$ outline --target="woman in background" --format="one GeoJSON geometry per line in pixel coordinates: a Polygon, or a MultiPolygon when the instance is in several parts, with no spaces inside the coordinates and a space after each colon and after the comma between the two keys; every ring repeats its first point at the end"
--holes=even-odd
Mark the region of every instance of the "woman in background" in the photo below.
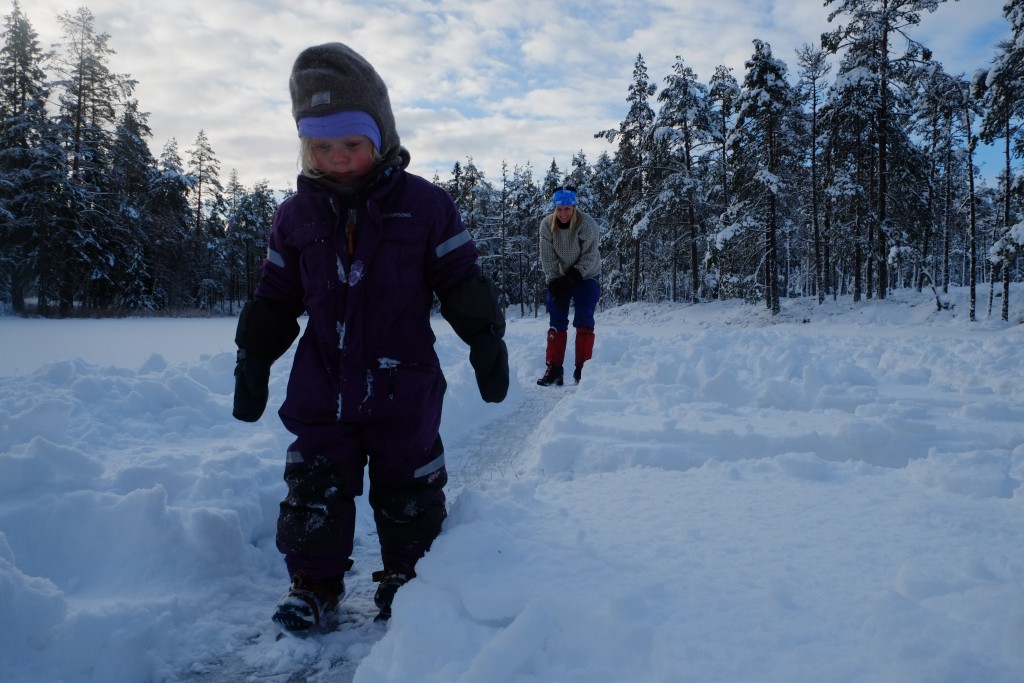
{"type": "Polygon", "coordinates": [[[541,220],[539,230],[539,248],[541,264],[547,284],[546,302],[549,316],[546,351],[546,372],[537,382],[540,386],[563,385],[563,367],[567,343],[570,302],[574,307],[573,326],[575,330],[575,366],[573,377],[576,384],[581,380],[583,364],[592,357],[594,342],[594,313],[601,294],[599,281],[601,261],[598,248],[599,230],[595,219],[577,208],[577,196],[575,187],[560,187],[555,190],[552,198],[553,212],[541,220]]]}

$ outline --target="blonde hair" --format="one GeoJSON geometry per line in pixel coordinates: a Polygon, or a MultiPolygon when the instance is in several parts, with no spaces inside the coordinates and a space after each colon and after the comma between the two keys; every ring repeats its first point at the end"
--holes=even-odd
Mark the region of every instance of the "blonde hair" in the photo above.
{"type": "MultiPolygon", "coordinates": [[[[305,137],[301,137],[300,142],[298,163],[301,174],[307,177],[315,179],[324,177],[325,175],[316,165],[312,142],[313,138],[305,137]]],[[[372,158],[375,164],[378,164],[384,160],[374,144],[372,151],[372,158]]]]}
{"type": "MultiPolygon", "coordinates": [[[[579,220],[580,213],[577,207],[573,205],[573,213],[569,223],[569,229],[572,230],[576,228],[579,220]]],[[[549,217],[549,227],[553,234],[556,229],[557,223],[556,214],[553,210],[549,217]]]]}

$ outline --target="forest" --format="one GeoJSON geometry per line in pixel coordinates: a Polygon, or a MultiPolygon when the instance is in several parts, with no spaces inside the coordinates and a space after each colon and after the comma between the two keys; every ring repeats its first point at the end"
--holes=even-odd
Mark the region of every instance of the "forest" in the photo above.
{"type": "MultiPolygon", "coordinates": [[[[1002,9],[1012,37],[992,46],[991,60],[970,75],[950,74],[913,32],[923,13],[937,11],[945,0],[824,0],[833,30],[802,46],[786,46],[795,57],[792,66],[757,39],[741,74],[720,65],[705,83],[678,54],[670,74],[654,80],[638,53],[618,128],[593,132],[615,150],[590,161],[581,150],[564,169],[554,161],[537,176],[530,160],[504,161],[499,178],[488,178],[474,163],[471,149],[440,184],[452,195],[507,306],[534,315],[543,303],[544,284],[537,255],[537,229],[555,187],[575,185],[581,207],[602,224],[602,307],[640,301],[693,303],[739,297],[779,313],[781,299],[794,297],[882,299],[897,288],[931,288],[940,308],[950,286],[970,286],[970,319],[983,314],[1008,319],[1010,283],[1022,280],[1021,248],[1024,243],[1024,182],[1019,164],[1024,154],[1024,0],[1007,0],[1002,9]],[[980,183],[974,156],[979,142],[997,147],[1003,162],[994,186],[980,183]]],[[[232,314],[255,287],[274,212],[291,191],[260,183],[245,188],[233,169],[224,183],[213,144],[202,129],[184,151],[173,138],[154,156],[147,114],[134,95],[136,80],[110,71],[111,36],[98,30],[87,7],[59,16],[63,37],[56,49],[45,49],[17,0],[0,31],[0,312],[47,317],[232,314]]]]}

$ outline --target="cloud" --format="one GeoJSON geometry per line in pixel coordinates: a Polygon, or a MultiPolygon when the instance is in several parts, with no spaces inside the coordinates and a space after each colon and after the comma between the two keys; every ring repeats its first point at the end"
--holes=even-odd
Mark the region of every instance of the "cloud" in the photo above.
{"type": "MultiPolygon", "coordinates": [[[[821,0],[657,0],[640,4],[623,0],[336,0],[179,0],[154,3],[142,0],[93,0],[86,5],[96,18],[96,31],[110,34],[111,69],[137,79],[136,95],[153,131],[151,147],[155,155],[174,137],[185,160],[200,130],[205,132],[226,176],[234,168],[246,186],[265,179],[276,189],[293,186],[298,145],[286,88],[292,59],[308,45],[337,40],[348,43],[373,63],[388,85],[402,139],[412,152],[414,173],[447,176],[455,162],[471,157],[492,182],[499,180],[501,162],[520,167],[529,162],[539,177],[554,160],[565,170],[580,149],[592,161],[613,147],[593,134],[616,126],[628,111],[627,96],[637,55],[642,53],[650,79],[661,88],[678,55],[706,82],[719,64],[731,67],[739,80],[756,38],[770,42],[775,55],[795,70],[794,50],[804,43],[818,44],[821,31],[831,29],[821,0]]],[[[919,29],[923,39],[952,73],[985,65],[1008,28],[1000,13],[1003,0],[967,0],[940,4],[938,12],[925,16],[919,29]]],[[[35,0],[21,5],[46,49],[61,39],[56,15],[70,11],[63,0],[35,0]]]]}

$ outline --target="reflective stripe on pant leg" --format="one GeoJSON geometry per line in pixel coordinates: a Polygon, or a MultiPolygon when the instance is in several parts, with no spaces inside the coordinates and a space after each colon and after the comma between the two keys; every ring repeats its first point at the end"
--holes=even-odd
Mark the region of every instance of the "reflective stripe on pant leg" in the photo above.
{"type": "Polygon", "coordinates": [[[446,514],[444,487],[447,482],[443,445],[438,435],[432,449],[412,471],[403,474],[402,469],[376,463],[377,456],[370,455],[370,486],[369,501],[373,510],[385,568],[414,568],[416,563],[428,550],[439,533],[446,514]]]}

